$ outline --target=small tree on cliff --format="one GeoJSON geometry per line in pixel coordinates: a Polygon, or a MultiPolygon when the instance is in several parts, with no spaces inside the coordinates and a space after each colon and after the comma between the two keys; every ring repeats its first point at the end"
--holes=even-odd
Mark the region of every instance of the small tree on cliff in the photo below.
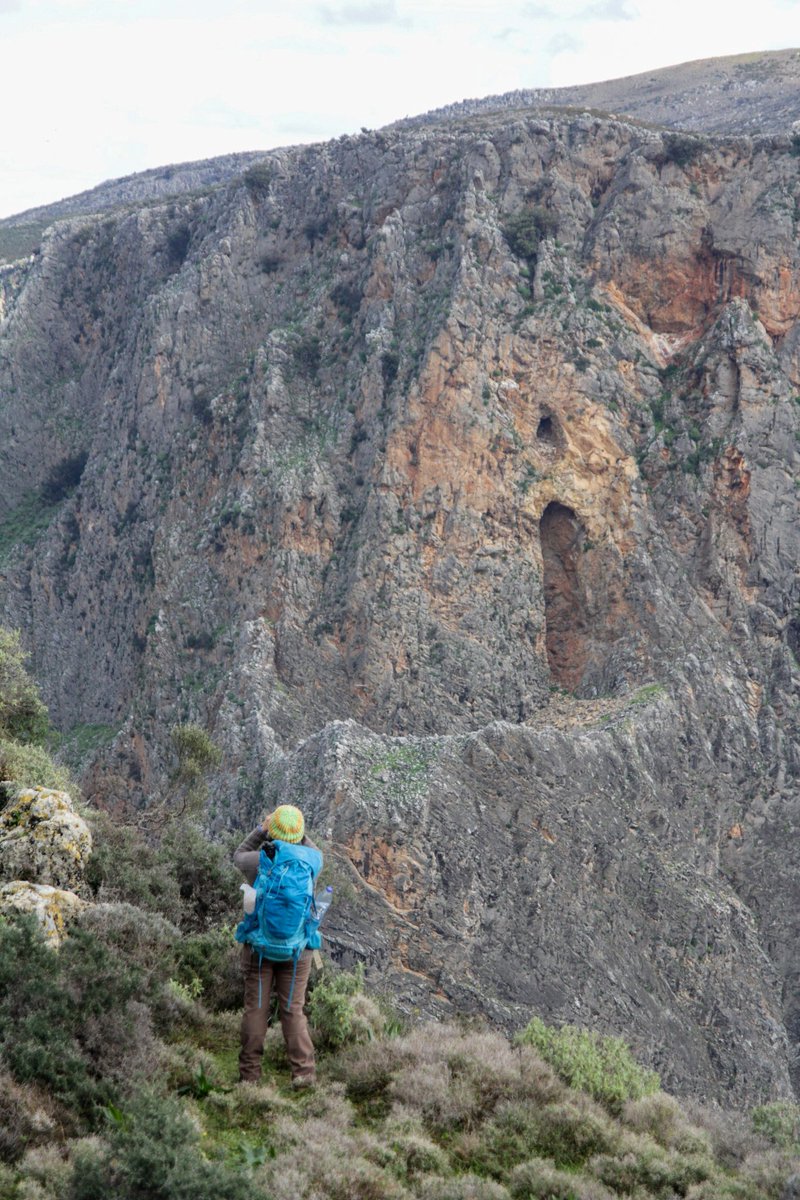
{"type": "Polygon", "coordinates": [[[48,712],[39,696],[37,687],[25,669],[26,653],[21,649],[19,632],[0,627],[0,736],[11,738],[24,744],[41,744],[47,736],[49,729],[48,712]]]}
{"type": "Polygon", "coordinates": [[[170,792],[177,802],[171,814],[178,818],[185,816],[198,816],[203,810],[208,797],[208,787],[205,776],[221,762],[221,752],[203,729],[194,724],[179,724],[171,729],[171,740],[178,759],[177,766],[170,776],[170,792]]]}
{"type": "Polygon", "coordinates": [[[40,698],[36,684],[30,677],[25,667],[26,653],[21,649],[19,632],[0,627],[0,780],[13,781],[26,785],[40,785],[61,788],[69,786],[68,772],[53,762],[45,747],[50,731],[47,708],[40,698]]]}

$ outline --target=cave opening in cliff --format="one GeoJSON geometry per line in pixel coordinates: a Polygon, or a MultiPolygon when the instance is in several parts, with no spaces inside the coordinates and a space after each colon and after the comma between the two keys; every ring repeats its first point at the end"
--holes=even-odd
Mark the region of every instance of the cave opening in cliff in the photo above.
{"type": "Polygon", "coordinates": [[[585,540],[585,527],[571,508],[554,501],[545,508],[540,521],[540,534],[542,554],[547,658],[553,682],[571,692],[579,688],[587,663],[589,647],[586,591],[580,576],[585,540]]]}
{"type": "Polygon", "coordinates": [[[539,420],[536,432],[536,438],[539,445],[545,447],[560,448],[563,444],[563,434],[558,422],[551,413],[543,412],[539,420]]]}
{"type": "Polygon", "coordinates": [[[546,415],[540,419],[537,429],[537,440],[552,443],[554,439],[554,434],[552,416],[546,415]]]}

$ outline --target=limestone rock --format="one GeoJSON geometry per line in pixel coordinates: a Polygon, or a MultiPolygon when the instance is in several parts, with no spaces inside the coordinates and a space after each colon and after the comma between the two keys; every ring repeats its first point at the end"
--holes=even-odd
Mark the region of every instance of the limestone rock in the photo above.
{"type": "Polygon", "coordinates": [[[73,892],[44,884],[30,883],[21,879],[0,885],[0,912],[33,913],[40,923],[48,942],[56,948],[61,942],[70,922],[79,916],[87,904],[73,892]]]}
{"type": "Polygon", "coordinates": [[[55,888],[80,889],[92,845],[91,833],[85,821],[77,814],[67,793],[42,787],[21,788],[0,814],[0,880],[26,880],[32,883],[50,885],[55,888]]]}

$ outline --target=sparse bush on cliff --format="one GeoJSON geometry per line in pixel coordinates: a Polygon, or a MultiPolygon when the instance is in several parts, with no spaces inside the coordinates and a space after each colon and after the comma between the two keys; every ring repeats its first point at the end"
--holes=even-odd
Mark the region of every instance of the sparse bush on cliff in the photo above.
{"type": "Polygon", "coordinates": [[[31,785],[40,785],[64,789],[70,784],[68,772],[53,762],[44,746],[50,732],[48,712],[38,693],[38,689],[26,670],[25,663],[26,656],[21,647],[19,632],[0,627],[0,779],[31,785]]]}
{"type": "Polygon", "coordinates": [[[383,352],[381,359],[381,371],[384,384],[385,387],[390,387],[397,377],[400,364],[400,356],[397,348],[391,348],[383,352]]]}
{"type": "Polygon", "coordinates": [[[221,753],[205,731],[197,725],[189,723],[174,726],[171,731],[171,740],[178,759],[177,766],[170,776],[169,785],[178,806],[172,806],[172,814],[179,816],[186,814],[196,815],[203,811],[208,795],[205,775],[221,762],[221,753]]]}
{"type": "Polygon", "coordinates": [[[19,632],[0,627],[0,735],[26,744],[30,743],[41,744],[49,733],[48,711],[39,696],[37,687],[28,674],[24,664],[26,656],[20,645],[19,632]]]}
{"type": "Polygon", "coordinates": [[[305,334],[293,346],[292,353],[294,364],[298,371],[309,379],[316,378],[320,367],[322,351],[320,338],[313,334],[305,334]]]}
{"type": "Polygon", "coordinates": [[[27,785],[51,787],[60,790],[67,790],[70,786],[70,779],[68,770],[56,764],[44,747],[36,745],[23,745],[15,741],[0,738],[0,779],[27,785]]]}
{"type": "Polygon", "coordinates": [[[267,161],[262,161],[254,164],[246,169],[242,178],[249,193],[255,199],[261,199],[267,195],[275,175],[273,164],[267,161]]]}
{"type": "Polygon", "coordinates": [[[544,207],[537,205],[524,208],[508,216],[502,228],[503,233],[513,253],[531,263],[535,262],[541,240],[553,236],[557,229],[558,223],[556,215],[544,207]]]}
{"type": "Polygon", "coordinates": [[[519,1043],[533,1046],[570,1086],[584,1090],[616,1114],[620,1112],[625,1101],[638,1099],[658,1091],[659,1079],[655,1073],[639,1065],[622,1039],[603,1036],[593,1031],[567,1025],[559,1029],[547,1026],[536,1016],[518,1037],[519,1043]]]}
{"type": "Polygon", "coordinates": [[[357,315],[363,298],[363,290],[355,284],[342,281],[335,285],[331,291],[331,298],[338,311],[341,320],[348,323],[357,315]]]}
{"type": "Polygon", "coordinates": [[[702,156],[708,148],[708,142],[703,138],[682,133],[671,133],[665,135],[663,141],[663,162],[670,162],[682,167],[688,166],[702,156]]]}

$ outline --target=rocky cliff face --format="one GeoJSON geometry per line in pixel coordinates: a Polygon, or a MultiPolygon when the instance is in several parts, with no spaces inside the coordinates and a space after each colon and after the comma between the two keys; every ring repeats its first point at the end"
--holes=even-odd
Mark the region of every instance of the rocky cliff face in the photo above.
{"type": "Polygon", "coordinates": [[[242,179],[207,195],[53,226],[34,261],[3,273],[0,343],[0,612],[24,630],[49,707],[98,804],[144,804],[166,769],[169,726],[187,718],[205,724],[225,751],[209,823],[247,826],[276,796],[301,802],[337,865],[340,901],[330,927],[338,954],[361,956],[408,1006],[476,1008],[511,1026],[532,1012],[625,1033],[672,1087],[743,1102],[790,1094],[799,1081],[798,884],[792,841],[798,830],[798,477],[800,416],[800,160],[790,138],[701,141],[601,119],[517,113],[380,133],[269,156],[242,179]]]}

